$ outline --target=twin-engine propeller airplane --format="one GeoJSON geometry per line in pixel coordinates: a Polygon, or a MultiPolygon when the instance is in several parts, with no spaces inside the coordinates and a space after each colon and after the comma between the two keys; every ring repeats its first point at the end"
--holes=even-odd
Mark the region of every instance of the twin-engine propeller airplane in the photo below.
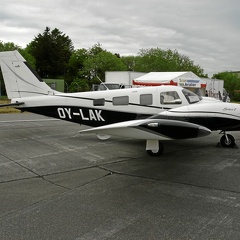
{"type": "Polygon", "coordinates": [[[30,67],[22,56],[16,51],[10,51],[6,52],[0,52],[0,63],[8,97],[11,101],[10,105],[22,110],[68,121],[93,127],[79,132],[92,132],[96,133],[100,139],[106,139],[112,135],[116,135],[120,136],[146,140],[146,150],[151,155],[161,155],[163,151],[163,145],[158,141],[165,139],[184,139],[201,137],[210,134],[212,130],[219,130],[224,134],[220,142],[225,147],[231,147],[235,145],[235,140],[233,136],[225,133],[228,131],[235,131],[240,130],[240,105],[218,101],[212,101],[203,100],[195,94],[183,88],[174,86],[167,86],[123,89],[117,90],[74,93],[63,93],[53,90],[46,84],[42,80],[30,67]]]}

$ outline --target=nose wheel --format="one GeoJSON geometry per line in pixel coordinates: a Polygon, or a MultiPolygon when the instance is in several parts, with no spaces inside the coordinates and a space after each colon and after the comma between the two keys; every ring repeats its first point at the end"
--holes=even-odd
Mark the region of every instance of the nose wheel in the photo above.
{"type": "Polygon", "coordinates": [[[227,134],[224,132],[222,133],[225,134],[221,137],[220,142],[223,147],[228,148],[232,148],[236,145],[235,143],[235,139],[232,135],[228,134],[227,134]]]}

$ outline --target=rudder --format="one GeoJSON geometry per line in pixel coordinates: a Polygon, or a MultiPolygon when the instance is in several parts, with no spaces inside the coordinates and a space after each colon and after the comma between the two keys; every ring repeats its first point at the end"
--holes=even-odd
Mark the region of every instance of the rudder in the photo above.
{"type": "Polygon", "coordinates": [[[55,93],[47,84],[43,82],[36,72],[32,69],[23,57],[22,57],[18,51],[8,51],[6,52],[0,52],[0,63],[7,93],[9,99],[27,97],[41,95],[47,95],[55,93]]]}

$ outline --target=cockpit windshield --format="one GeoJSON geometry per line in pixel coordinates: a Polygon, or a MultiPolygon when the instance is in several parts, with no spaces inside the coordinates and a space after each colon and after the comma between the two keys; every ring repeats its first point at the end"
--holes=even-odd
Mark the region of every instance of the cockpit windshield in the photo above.
{"type": "Polygon", "coordinates": [[[202,98],[196,94],[187,89],[183,89],[182,91],[185,97],[190,104],[192,104],[200,101],[201,99],[202,101],[202,98]]]}

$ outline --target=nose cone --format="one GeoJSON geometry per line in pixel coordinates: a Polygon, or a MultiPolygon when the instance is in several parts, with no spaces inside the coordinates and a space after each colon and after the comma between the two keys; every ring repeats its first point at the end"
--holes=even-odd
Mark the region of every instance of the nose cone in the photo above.
{"type": "Polygon", "coordinates": [[[198,130],[198,137],[201,137],[206,136],[210,134],[211,134],[211,130],[205,127],[201,126],[200,126],[198,130]]]}

